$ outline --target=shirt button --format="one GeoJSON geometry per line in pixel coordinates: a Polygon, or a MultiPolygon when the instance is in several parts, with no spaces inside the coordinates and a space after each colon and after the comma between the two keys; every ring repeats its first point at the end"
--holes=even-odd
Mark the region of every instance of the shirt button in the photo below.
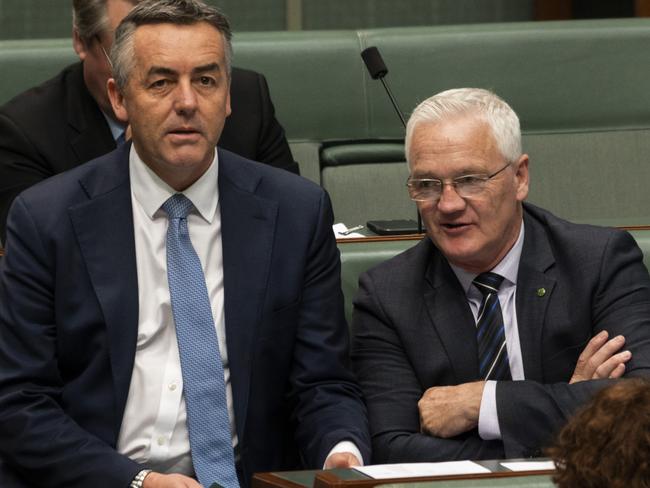
{"type": "Polygon", "coordinates": [[[165,437],[161,436],[159,436],[157,441],[160,446],[164,445],[166,441],[165,437]]]}
{"type": "Polygon", "coordinates": [[[169,390],[171,391],[175,391],[177,387],[177,384],[175,383],[170,383],[168,386],[169,390]]]}

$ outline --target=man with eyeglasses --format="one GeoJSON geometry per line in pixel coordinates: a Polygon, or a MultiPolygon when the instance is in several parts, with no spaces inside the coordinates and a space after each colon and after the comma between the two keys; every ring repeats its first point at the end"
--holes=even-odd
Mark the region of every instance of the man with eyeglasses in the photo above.
{"type": "MultiPolygon", "coordinates": [[[[73,46],[81,61],[67,67],[52,79],[19,95],[0,108],[0,243],[5,240],[6,220],[11,203],[21,191],[49,177],[70,169],[109,152],[126,139],[125,125],[116,118],[109,101],[106,86],[112,70],[107,55],[111,50],[113,34],[118,24],[140,0],[73,0],[73,46]]],[[[233,113],[228,117],[218,146],[248,158],[298,173],[298,164],[294,161],[282,127],[276,119],[266,80],[260,73],[240,68],[232,68],[231,98],[233,113]]]]}
{"type": "Polygon", "coordinates": [[[480,89],[452,89],[434,96],[418,105],[407,123],[406,154],[410,170],[407,186],[410,197],[416,202],[428,234],[417,246],[362,275],[353,318],[353,362],[368,404],[374,463],[504,458],[537,456],[572,412],[606,384],[623,376],[649,375],[650,369],[650,281],[640,250],[628,232],[570,223],[526,202],[529,184],[528,156],[522,153],[519,119],[512,109],[493,93],[480,89]]]}

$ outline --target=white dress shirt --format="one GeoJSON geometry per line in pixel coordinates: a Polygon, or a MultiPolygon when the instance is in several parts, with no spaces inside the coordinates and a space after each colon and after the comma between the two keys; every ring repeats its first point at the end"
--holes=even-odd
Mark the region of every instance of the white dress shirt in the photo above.
{"type": "MultiPolygon", "coordinates": [[[[132,145],[130,152],[130,174],[137,270],[139,314],[136,352],[129,392],[117,445],[117,451],[157,472],[168,473],[174,472],[194,476],[191,458],[180,360],[167,276],[166,253],[167,214],[160,208],[167,199],[177,192],[157,176],[140,158],[132,145]]],[[[223,262],[218,189],[218,160],[216,150],[214,159],[208,170],[191,186],[182,192],[194,205],[195,209],[188,217],[188,227],[191,241],[201,262],[205,277],[224,370],[227,401],[235,458],[238,459],[238,439],[235,429],[233,401],[227,350],[224,309],[223,262]]],[[[349,441],[342,441],[331,450],[328,456],[336,452],[352,452],[362,464],[363,459],[356,445],[349,441]]]]}
{"type": "MultiPolygon", "coordinates": [[[[188,431],[180,361],[167,277],[166,252],[167,215],[160,207],[176,191],[159,178],[140,158],[131,146],[129,170],[130,174],[137,270],[139,314],[136,352],[129,393],[117,446],[119,452],[160,472],[176,472],[193,476],[188,431]]],[[[236,448],[238,442],[234,426],[234,418],[225,331],[222,247],[218,191],[218,160],[215,152],[214,160],[206,173],[183,193],[196,207],[188,217],[188,227],[191,240],[203,267],[222,359],[233,443],[236,448]]]]}
{"type": "MultiPolygon", "coordinates": [[[[522,221],[518,238],[514,245],[499,263],[490,271],[503,276],[504,280],[498,292],[498,297],[502,311],[508,356],[512,380],[524,380],[523,362],[519,337],[516,309],[516,297],[517,277],[524,239],[524,226],[522,221]]],[[[479,417],[479,436],[486,440],[501,439],[496,402],[496,381],[488,380],[485,385],[482,398],[479,417]]],[[[466,293],[475,321],[478,317],[478,312],[484,295],[471,283],[477,275],[466,271],[456,266],[450,265],[466,293]]]]}

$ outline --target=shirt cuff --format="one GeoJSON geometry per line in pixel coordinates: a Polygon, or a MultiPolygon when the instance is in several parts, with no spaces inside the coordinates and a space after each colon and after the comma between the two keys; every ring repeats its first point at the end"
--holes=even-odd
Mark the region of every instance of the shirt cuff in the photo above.
{"type": "MultiPolygon", "coordinates": [[[[356,457],[359,462],[360,466],[364,466],[363,458],[357,446],[353,442],[349,441],[341,441],[333,447],[326,457],[326,461],[332,454],[344,452],[348,452],[352,454],[356,457]]],[[[322,469],[325,469],[324,465],[322,469]]]]}
{"type": "Polygon", "coordinates": [[[484,440],[501,440],[501,434],[498,419],[498,415],[496,403],[496,386],[497,382],[489,380],[485,384],[483,392],[479,414],[479,423],[478,421],[479,436],[484,440]]]}

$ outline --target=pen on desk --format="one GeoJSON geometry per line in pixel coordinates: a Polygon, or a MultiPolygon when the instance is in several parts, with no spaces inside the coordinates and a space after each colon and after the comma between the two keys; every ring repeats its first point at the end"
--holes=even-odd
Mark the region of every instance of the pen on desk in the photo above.
{"type": "Polygon", "coordinates": [[[344,231],[339,231],[338,234],[347,236],[348,235],[359,230],[363,229],[365,227],[362,225],[358,225],[353,227],[352,227],[344,231]]]}

